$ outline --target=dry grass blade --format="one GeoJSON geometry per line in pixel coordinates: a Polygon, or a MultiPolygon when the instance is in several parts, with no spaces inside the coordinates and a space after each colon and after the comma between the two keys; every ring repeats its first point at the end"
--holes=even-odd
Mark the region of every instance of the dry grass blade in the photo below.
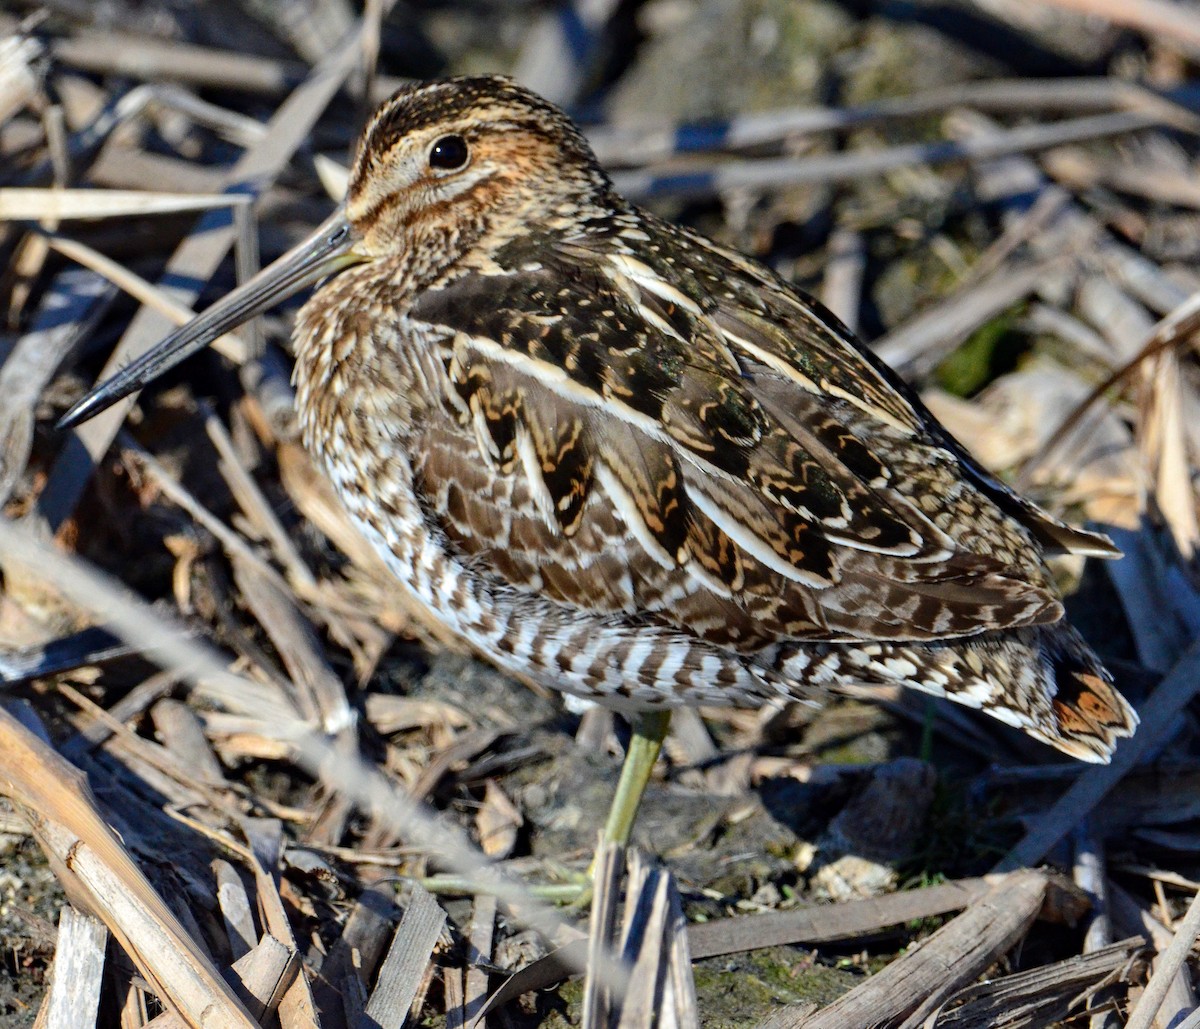
{"type": "Polygon", "coordinates": [[[1192,557],[1200,540],[1200,520],[1197,515],[1197,498],[1193,485],[1183,411],[1186,403],[1185,392],[1187,388],[1176,351],[1164,350],[1157,355],[1146,369],[1146,380],[1142,398],[1140,446],[1154,478],[1153,500],[1171,531],[1180,554],[1186,561],[1192,557]]]}
{"type": "Polygon", "coordinates": [[[1038,3],[1076,11],[1151,34],[1163,36],[1183,44],[1193,51],[1200,51],[1200,13],[1185,4],[1163,0],[1034,0],[1038,3]]]}
{"type": "Polygon", "coordinates": [[[124,32],[108,32],[91,29],[82,31],[69,38],[55,38],[49,44],[52,55],[65,65],[94,73],[117,75],[137,80],[176,81],[204,87],[277,95],[292,89],[302,81],[306,70],[300,62],[287,62],[251,55],[124,32]]]}
{"type": "Polygon", "coordinates": [[[30,331],[19,340],[0,368],[0,395],[6,399],[0,409],[0,505],[9,498],[26,469],[32,448],[36,405],[45,387],[75,344],[94,328],[116,293],[97,275],[77,269],[66,269],[58,274],[43,299],[30,331]]]}
{"type": "Polygon", "coordinates": [[[290,1029],[316,1029],[315,1020],[303,1017],[303,1013],[287,1005],[287,999],[297,982],[302,982],[299,957],[295,951],[270,935],[264,935],[256,946],[232,965],[232,970],[242,981],[246,1004],[260,1022],[267,1022],[276,1011],[282,1009],[281,1024],[290,1029]]]}
{"type": "Polygon", "coordinates": [[[1072,410],[1046,442],[1021,465],[1017,484],[1027,486],[1035,469],[1069,438],[1093,404],[1145,367],[1147,361],[1159,360],[1158,373],[1150,387],[1150,408],[1160,416],[1151,437],[1159,442],[1153,448],[1156,458],[1152,465],[1158,470],[1160,502],[1171,524],[1177,544],[1186,556],[1192,552],[1200,532],[1197,521],[1196,499],[1191,486],[1190,466],[1180,408],[1183,402],[1178,391],[1183,388],[1177,374],[1170,374],[1177,366],[1169,351],[1192,340],[1200,326],[1200,294],[1196,294],[1176,308],[1155,326],[1135,355],[1093,389],[1086,398],[1072,410]]]}
{"type": "Polygon", "coordinates": [[[696,984],[693,970],[687,919],[684,913],[679,893],[672,878],[668,885],[668,901],[669,905],[667,930],[668,966],[667,973],[670,989],[668,994],[667,1011],[673,1012],[675,1023],[680,1029],[700,1029],[700,1015],[696,984]]]}
{"type": "Polygon", "coordinates": [[[0,789],[26,809],[34,832],[67,888],[102,919],[164,1002],[173,1007],[189,1026],[247,1028],[255,1024],[243,1006],[141,872],[96,810],[84,777],[9,713],[0,709],[0,789]]]}
{"type": "MultiPolygon", "coordinates": [[[[154,90],[147,86],[139,86],[112,100],[83,128],[71,134],[65,145],[66,157],[71,166],[80,164],[106,142],[117,129],[142,113],[154,98],[154,90]]],[[[27,171],[14,180],[24,185],[39,185],[54,179],[56,162],[48,157],[27,171]]]]}
{"type": "Polygon", "coordinates": [[[852,332],[857,332],[867,258],[862,234],[841,227],[832,234],[829,244],[829,259],[826,263],[822,285],[821,301],[835,313],[852,332]]]}
{"type": "MultiPolygon", "coordinates": [[[[42,234],[50,247],[101,276],[142,304],[167,318],[175,325],[182,325],[195,316],[195,312],[185,305],[177,302],[170,294],[84,244],[55,233],[36,230],[42,234]]],[[[229,360],[239,363],[246,360],[250,352],[247,344],[235,333],[226,333],[212,343],[213,348],[229,360]]]]}
{"type": "Polygon", "coordinates": [[[286,570],[289,583],[298,594],[308,600],[313,600],[317,591],[316,578],[305,562],[294,541],[287,532],[273,508],[254,479],[243,465],[229,435],[221,421],[209,412],[205,418],[205,429],[220,457],[218,468],[242,510],[252,522],[255,530],[268,541],[276,558],[286,570]]]}
{"type": "Polygon", "coordinates": [[[38,78],[33,67],[43,53],[43,45],[37,40],[28,36],[14,35],[0,40],[0,126],[8,121],[11,116],[31,101],[38,93],[38,78]]]}
{"type": "MultiPolygon", "coordinates": [[[[1169,311],[1187,300],[1187,293],[1137,250],[1115,239],[1099,219],[1078,203],[1067,204],[1030,242],[1031,250],[1039,257],[1048,258],[1064,252],[1087,252],[1093,270],[1080,287],[1081,293],[1091,280],[1129,290],[1154,310],[1169,311]]],[[[1045,188],[1047,180],[1035,162],[1023,156],[1013,155],[984,165],[979,170],[976,189],[981,199],[1013,206],[1009,219],[1017,220],[1025,209],[1025,200],[1045,188]]],[[[951,132],[972,144],[984,144],[1003,135],[1004,130],[982,115],[965,111],[956,113],[951,120],[951,132]]],[[[1111,315],[1106,313],[1095,326],[1103,335],[1113,330],[1111,315]]]]}
{"type": "MultiPolygon", "coordinates": [[[[156,733],[167,751],[180,757],[180,762],[189,775],[195,776],[200,782],[228,788],[222,769],[205,736],[198,716],[191,708],[181,701],[170,698],[164,698],[155,702],[150,711],[156,733]]],[[[251,937],[247,941],[251,946],[255,939],[251,937]]]]}
{"type": "Polygon", "coordinates": [[[312,626],[298,610],[290,593],[281,589],[272,577],[264,576],[257,565],[235,556],[234,563],[235,581],[259,622],[272,640],[285,665],[295,691],[301,716],[330,736],[353,730],[355,715],[349,704],[343,683],[328,664],[312,626]]]}
{"type": "Polygon", "coordinates": [[[234,206],[242,206],[249,202],[249,197],[224,194],[212,196],[120,190],[77,189],[2,188],[0,192],[0,221],[87,220],[213,210],[234,206]]]}
{"type": "Polygon", "coordinates": [[[740,189],[767,189],[796,184],[845,182],[915,166],[935,165],[953,161],[987,161],[1006,155],[1030,153],[1071,142],[1123,135],[1163,124],[1162,112],[1120,112],[1000,131],[987,138],[902,145],[875,152],[851,152],[805,158],[772,158],[719,165],[710,171],[658,172],[652,170],[615,173],[613,179],[619,191],[632,197],[665,196],[707,196],[740,189]]]}
{"type": "Polygon", "coordinates": [[[1066,112],[1102,112],[1117,109],[1160,111],[1170,124],[1194,124],[1194,114],[1139,86],[1109,78],[1084,78],[1076,79],[1026,79],[967,82],[948,88],[935,88],[907,96],[882,98],[867,104],[837,108],[815,108],[787,109],[744,114],[726,123],[697,125],[637,127],[605,126],[589,131],[589,139],[602,162],[625,166],[646,164],[683,152],[747,148],[830,131],[843,131],[880,122],[927,117],[963,107],[996,113],[1011,113],[1054,110],[1066,112]]]}
{"type": "Polygon", "coordinates": [[[1097,186],[1105,185],[1121,193],[1195,210],[1200,208],[1200,186],[1191,175],[1168,166],[1147,168],[1132,164],[1102,163],[1085,152],[1072,148],[1065,148],[1043,155],[1042,164],[1053,177],[1069,185],[1075,191],[1094,190],[1097,186]]]}
{"type": "Polygon", "coordinates": [[[238,534],[209,511],[150,454],[127,437],[123,437],[123,449],[144,470],[166,497],[186,511],[196,522],[218,540],[232,558],[255,570],[265,580],[272,583],[283,595],[287,594],[287,585],[280,574],[270,565],[238,534]]]}
{"type": "MultiPolygon", "coordinates": [[[[1083,956],[1092,955],[1114,942],[1108,890],[1106,855],[1103,844],[1092,830],[1090,820],[1086,820],[1073,832],[1074,858],[1072,872],[1073,882],[1091,898],[1092,908],[1087,918],[1083,944],[1083,956]]],[[[1117,1020],[1113,1005],[1115,996],[1111,988],[1092,990],[1087,1004],[1089,1011],[1089,1029],[1117,1029],[1117,1020]]]]}
{"type": "MultiPolygon", "coordinates": [[[[54,59],[65,66],[89,72],[157,83],[174,82],[199,87],[273,96],[287,93],[302,82],[308,70],[301,62],[278,59],[227,49],[191,44],[176,39],[168,40],[144,34],[86,28],[69,37],[52,38],[45,45],[54,59]]],[[[388,76],[377,76],[374,85],[373,99],[377,102],[394,92],[403,80],[388,76]]],[[[16,21],[0,14],[0,32],[16,29],[16,21]]]]}
{"type": "Polygon", "coordinates": [[[11,687],[35,679],[44,678],[87,665],[100,665],[132,653],[136,649],[104,630],[97,628],[89,628],[45,643],[17,650],[6,650],[0,654],[0,685],[11,687]]]}
{"type": "Polygon", "coordinates": [[[944,299],[909,322],[877,340],[872,347],[880,357],[906,377],[920,378],[930,373],[944,357],[974,331],[1025,298],[1055,282],[1071,276],[1070,260],[1059,257],[1032,265],[1024,263],[998,269],[979,281],[944,299]]]}
{"type": "Polygon", "coordinates": [[[1018,484],[1027,484],[1034,468],[1046,460],[1051,453],[1067,439],[1091,407],[1099,400],[1127,379],[1148,360],[1167,349],[1188,341],[1200,326],[1200,294],[1188,301],[1186,312],[1181,312],[1178,318],[1173,314],[1156,326],[1149,340],[1139,349],[1138,353],[1096,386],[1087,397],[1071,411],[1040,449],[1023,463],[1019,472],[1018,484]]]}

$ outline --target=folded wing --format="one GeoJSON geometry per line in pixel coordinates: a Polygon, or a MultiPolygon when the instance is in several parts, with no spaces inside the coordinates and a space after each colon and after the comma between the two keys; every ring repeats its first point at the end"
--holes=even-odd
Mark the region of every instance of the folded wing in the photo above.
{"type": "Polygon", "coordinates": [[[565,605],[651,617],[723,644],[753,650],[778,640],[923,640],[1058,620],[1062,611],[1038,551],[1043,544],[1104,550],[1104,540],[1056,522],[988,477],[935,427],[917,401],[831,317],[750,262],[664,225],[661,246],[636,250],[616,233],[553,247],[541,239],[513,245],[494,269],[466,274],[422,296],[410,315],[442,336],[449,419],[431,429],[420,472],[431,511],[451,540],[502,583],[535,586],[565,605]]]}

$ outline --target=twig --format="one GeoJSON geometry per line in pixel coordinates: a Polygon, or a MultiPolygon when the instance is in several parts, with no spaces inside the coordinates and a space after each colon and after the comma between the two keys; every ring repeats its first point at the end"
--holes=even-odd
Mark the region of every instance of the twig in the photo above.
{"type": "Polygon", "coordinates": [[[1150,34],[1164,36],[1183,44],[1192,52],[1200,50],[1200,14],[1186,4],[1161,0],[1034,0],[1045,5],[1076,11],[1150,34]]]}
{"type": "Polygon", "coordinates": [[[1200,893],[1196,893],[1184,918],[1179,924],[1172,942],[1161,956],[1161,960],[1145,990],[1132,1011],[1126,1025],[1126,1029],[1149,1029],[1170,988],[1172,980],[1190,953],[1200,931],[1200,893]]]}
{"type": "Polygon", "coordinates": [[[726,163],[712,169],[676,172],[634,171],[617,173],[612,177],[619,190],[629,196],[707,196],[739,189],[767,189],[796,184],[851,181],[880,175],[900,168],[960,161],[984,161],[1011,154],[1034,152],[1066,143],[1131,133],[1162,124],[1164,118],[1151,112],[1118,112],[1002,131],[986,138],[903,145],[878,151],[841,153],[800,159],[778,158],[726,163]]]}

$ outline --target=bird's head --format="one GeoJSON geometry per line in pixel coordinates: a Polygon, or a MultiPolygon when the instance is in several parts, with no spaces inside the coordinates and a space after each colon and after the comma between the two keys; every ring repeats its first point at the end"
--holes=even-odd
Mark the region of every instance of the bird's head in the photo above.
{"type": "Polygon", "coordinates": [[[474,248],[484,254],[512,237],[537,228],[565,230],[613,202],[609,184],[581,133],[560,109],[504,77],[490,76],[432,82],[402,89],[379,108],[362,136],[351,174],[345,208],[346,218],[359,238],[358,249],[376,258],[432,247],[444,249],[443,260],[455,261],[474,248]]]}

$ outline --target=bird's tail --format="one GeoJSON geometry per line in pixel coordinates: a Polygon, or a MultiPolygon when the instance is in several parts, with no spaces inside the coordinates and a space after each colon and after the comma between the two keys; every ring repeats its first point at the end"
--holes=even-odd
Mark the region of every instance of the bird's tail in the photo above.
{"type": "Polygon", "coordinates": [[[773,671],[800,689],[843,681],[905,685],[976,708],[1076,758],[1090,762],[1107,763],[1118,738],[1131,736],[1139,721],[1136,713],[1115,687],[1109,673],[1079,634],[1064,622],[935,643],[879,643],[844,645],[789,644],[773,654],[773,671]]]}

